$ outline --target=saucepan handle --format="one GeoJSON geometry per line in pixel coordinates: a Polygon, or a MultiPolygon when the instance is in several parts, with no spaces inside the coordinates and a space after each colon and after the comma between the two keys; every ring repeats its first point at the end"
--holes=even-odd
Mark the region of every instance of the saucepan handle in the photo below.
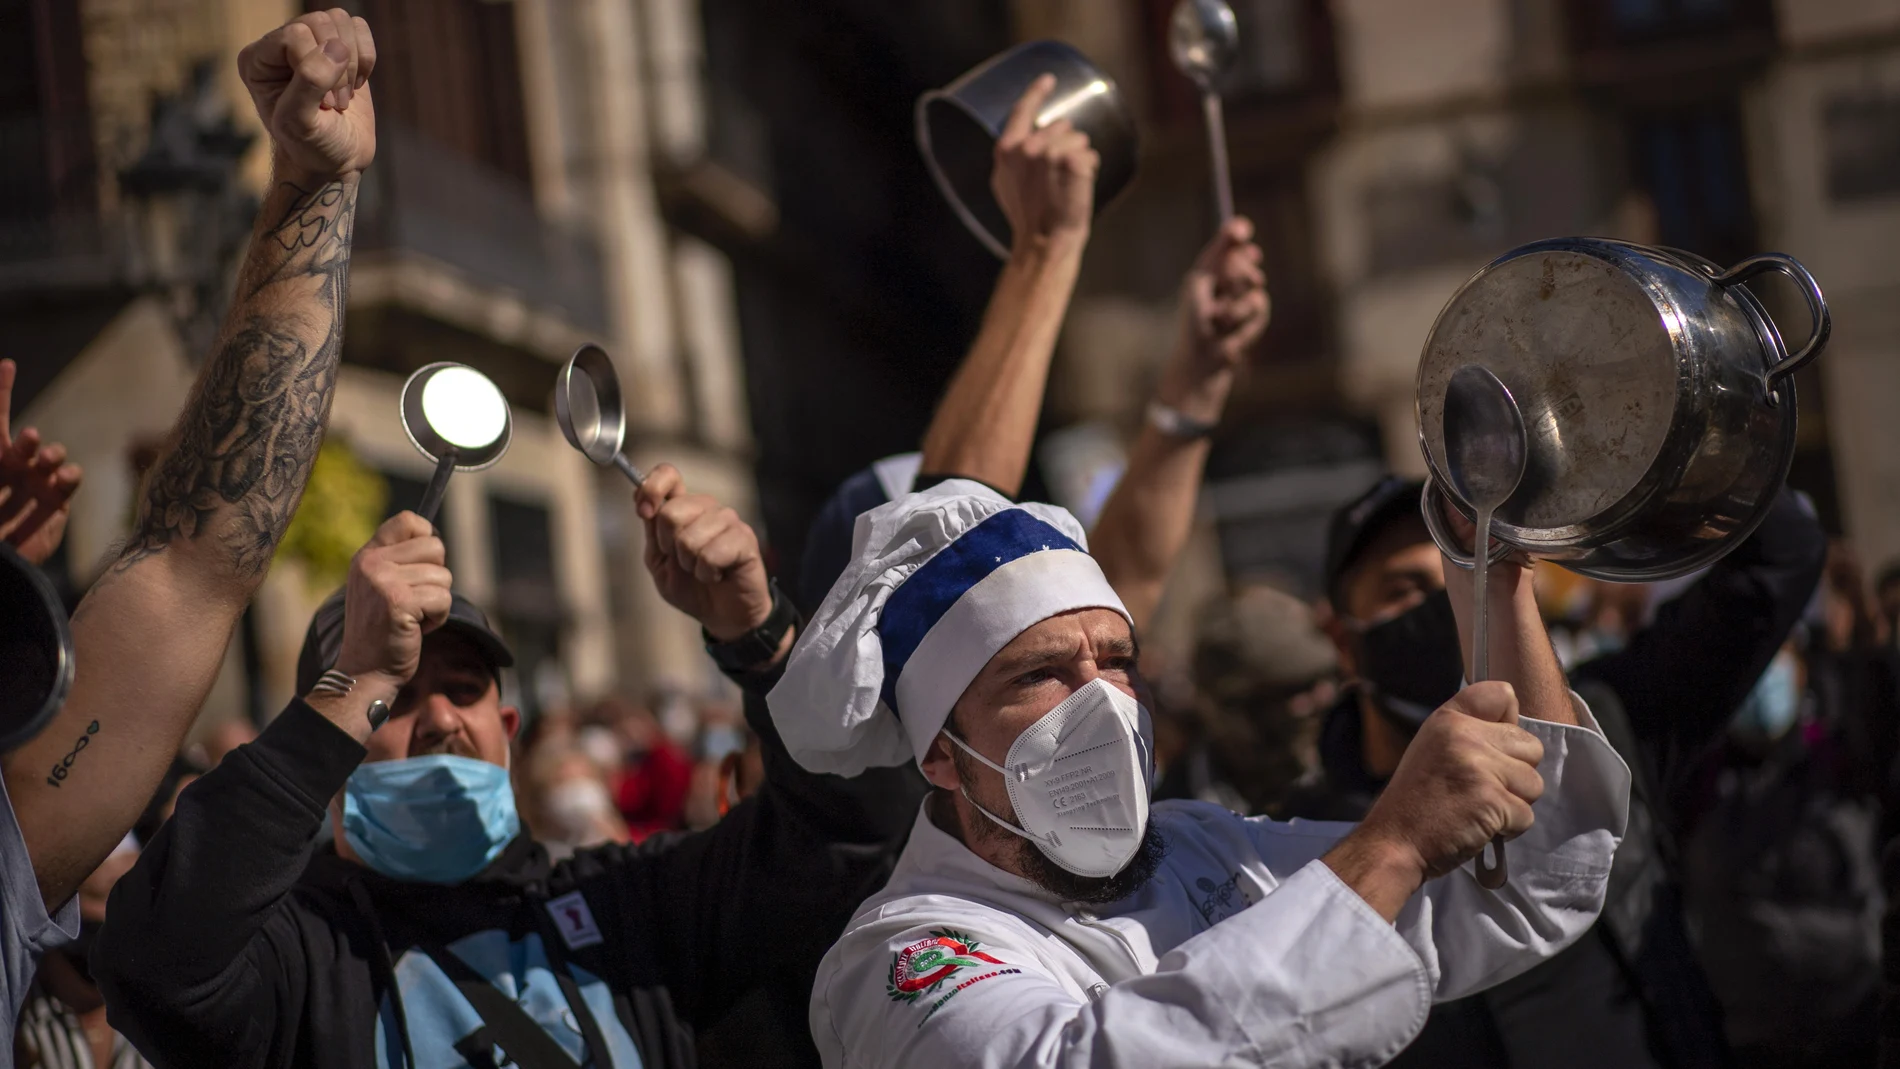
{"type": "MultiPolygon", "coordinates": [[[[1468,571],[1475,568],[1475,552],[1463,550],[1444,517],[1444,491],[1434,476],[1428,473],[1421,501],[1421,513],[1429,533],[1440,550],[1455,566],[1468,571]]],[[[1490,548],[1489,563],[1494,566],[1503,562],[1513,551],[1511,546],[1499,542],[1490,548]]]]}
{"type": "Polygon", "coordinates": [[[1771,366],[1764,373],[1764,383],[1772,392],[1774,383],[1796,371],[1817,356],[1826,343],[1831,331],[1831,319],[1822,291],[1813,276],[1794,258],[1778,253],[1767,253],[1745,259],[1714,278],[1716,285],[1725,287],[1742,283],[1766,273],[1777,272],[1785,275],[1794,281],[1808,305],[1811,321],[1811,334],[1805,346],[1771,366]]]}

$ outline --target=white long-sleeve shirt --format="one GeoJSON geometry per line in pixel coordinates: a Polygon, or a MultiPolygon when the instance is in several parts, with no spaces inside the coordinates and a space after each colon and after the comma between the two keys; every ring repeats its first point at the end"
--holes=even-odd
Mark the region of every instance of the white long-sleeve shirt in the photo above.
{"type": "Polygon", "coordinates": [[[1469,865],[1424,887],[1391,925],[1319,860],[1353,825],[1245,818],[1204,802],[1162,802],[1151,812],[1169,847],[1156,877],[1129,899],[1092,909],[1063,903],[1032,884],[986,863],[921,813],[887,888],[866,902],[820,966],[810,1011],[814,1039],[829,1069],[976,1069],[982,1067],[1145,1069],[1168,1066],[1375,1066],[1395,1056],[1422,1028],[1432,1001],[1461,997],[1525,971],[1583,934],[1598,914],[1627,814],[1629,772],[1579,702],[1583,728],[1525,719],[1520,723],[1543,741],[1546,792],[1534,807],[1535,825],[1509,845],[1510,881],[1497,893],[1480,888],[1469,865]]]}

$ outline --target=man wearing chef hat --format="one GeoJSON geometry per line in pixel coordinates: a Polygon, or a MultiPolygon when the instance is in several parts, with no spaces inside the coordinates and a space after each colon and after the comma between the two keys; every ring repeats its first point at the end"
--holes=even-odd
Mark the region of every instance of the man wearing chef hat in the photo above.
{"type": "MultiPolygon", "coordinates": [[[[852,563],[817,610],[769,704],[791,754],[810,770],[843,774],[915,760],[933,787],[888,886],[862,906],[821,965],[811,1000],[812,1034],[828,1067],[949,1066],[1377,1065],[1399,1052],[1421,1027],[1431,1002],[1464,995],[1522,972],[1574,940],[1596,918],[1626,814],[1629,774],[1581,703],[1568,693],[1526,583],[1502,580],[1492,596],[1492,664],[1501,681],[1469,686],[1427,720],[1379,802],[1359,825],[1251,820],[1202,802],[1148,803],[1153,773],[1151,722],[1138,694],[1135,639],[1124,607],[1088,553],[1081,526],[1059,507],[1013,504],[978,484],[956,479],[860,516],[852,563]],[[1510,881],[1494,893],[1479,886],[1469,862],[1498,834],[1509,838],[1510,881]]],[[[1451,568],[1460,618],[1469,618],[1469,579],[1451,568]]]]}

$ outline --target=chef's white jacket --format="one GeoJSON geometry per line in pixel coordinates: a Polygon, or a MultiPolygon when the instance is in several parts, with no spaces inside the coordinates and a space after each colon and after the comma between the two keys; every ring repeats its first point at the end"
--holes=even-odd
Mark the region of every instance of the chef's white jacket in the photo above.
{"type": "Polygon", "coordinates": [[[1526,719],[1520,723],[1543,741],[1545,793],[1534,807],[1535,824],[1509,845],[1510,881],[1497,893],[1480,888],[1469,865],[1423,887],[1391,925],[1319,860],[1353,825],[1246,818],[1205,802],[1165,802],[1151,812],[1169,847],[1156,877],[1129,899],[1092,909],[1068,904],[982,860],[921,813],[887,888],[866,902],[819,967],[810,1023],[825,1065],[834,1069],[971,1069],[975,1067],[1374,1066],[1393,1058],[1419,1032],[1432,1001],[1459,998],[1523,972],[1585,933],[1602,907],[1608,873],[1627,818],[1629,771],[1578,702],[1583,728],[1526,719]]]}

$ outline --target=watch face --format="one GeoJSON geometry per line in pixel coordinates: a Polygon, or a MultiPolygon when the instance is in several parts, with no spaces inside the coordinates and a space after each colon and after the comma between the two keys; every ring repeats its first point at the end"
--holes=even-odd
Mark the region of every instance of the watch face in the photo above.
{"type": "Polygon", "coordinates": [[[379,728],[389,718],[391,711],[386,702],[380,699],[376,699],[371,702],[366,712],[366,717],[373,731],[379,728]]]}

